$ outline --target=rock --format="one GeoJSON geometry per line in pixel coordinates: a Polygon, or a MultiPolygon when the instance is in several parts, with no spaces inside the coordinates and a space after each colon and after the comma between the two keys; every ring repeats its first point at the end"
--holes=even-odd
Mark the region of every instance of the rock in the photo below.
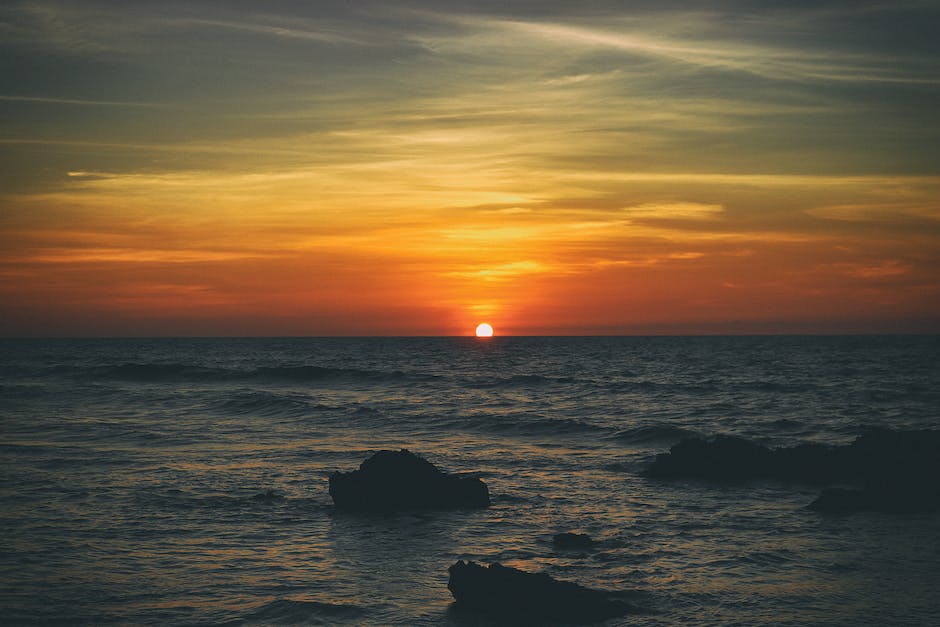
{"type": "Polygon", "coordinates": [[[940,431],[922,430],[898,431],[880,428],[870,428],[861,434],[850,446],[855,473],[874,489],[889,484],[907,483],[923,483],[925,488],[937,485],[936,479],[940,474],[940,431]]]}
{"type": "Polygon", "coordinates": [[[791,447],[771,449],[739,437],[719,435],[711,439],[696,438],[683,440],[671,448],[669,453],[659,454],[651,466],[645,471],[646,476],[661,478],[689,477],[717,480],[736,480],[773,479],[813,484],[823,484],[851,478],[853,474],[846,449],[815,443],[806,443],[791,447]]]}
{"type": "Polygon", "coordinates": [[[270,502],[279,501],[284,499],[283,495],[277,494],[273,489],[269,489],[263,492],[258,493],[251,497],[253,501],[260,502],[270,502]]]}
{"type": "Polygon", "coordinates": [[[627,603],[610,598],[610,593],[581,586],[572,582],[555,580],[548,575],[531,573],[493,563],[487,567],[473,562],[458,561],[449,568],[448,587],[454,597],[458,609],[481,613],[497,620],[520,624],[571,623],[580,624],[597,622],[625,614],[634,609],[627,603]]]}
{"type": "Polygon", "coordinates": [[[835,487],[836,488],[826,488],[821,493],[808,507],[813,510],[828,513],[849,513],[858,511],[862,511],[866,509],[866,499],[861,490],[835,487]]]}
{"type": "Polygon", "coordinates": [[[554,546],[559,549],[586,549],[594,547],[596,543],[589,535],[571,532],[562,532],[554,535],[552,541],[554,546]]]}
{"type": "Polygon", "coordinates": [[[403,448],[398,452],[386,450],[380,451],[362,463],[357,471],[345,472],[335,472],[329,478],[329,493],[337,508],[357,512],[383,512],[486,507],[490,504],[489,492],[486,485],[478,478],[446,474],[425,459],[403,448]]]}
{"type": "Polygon", "coordinates": [[[659,454],[643,474],[657,478],[689,477],[717,480],[773,479],[815,484],[849,483],[858,488],[830,487],[809,506],[819,512],[879,511],[893,513],[940,511],[940,431],[926,430],[897,431],[883,428],[869,428],[848,445],[839,447],[809,443],[787,448],[771,449],[735,436],[718,436],[709,440],[696,438],[683,440],[671,448],[669,453],[659,454]]]}
{"type": "Polygon", "coordinates": [[[940,431],[928,430],[914,430],[904,431],[870,427],[845,449],[846,474],[856,483],[861,485],[861,489],[827,488],[810,505],[811,509],[826,513],[847,513],[870,511],[898,514],[940,511],[940,431]]]}
{"type": "Polygon", "coordinates": [[[660,478],[694,477],[698,478],[732,480],[760,477],[767,477],[771,471],[773,454],[770,449],[739,437],[719,435],[709,440],[698,438],[684,439],[670,448],[670,452],[657,455],[654,462],[645,472],[647,476],[660,478]]]}
{"type": "Polygon", "coordinates": [[[858,512],[880,512],[894,514],[923,513],[940,511],[940,501],[936,494],[919,490],[915,491],[903,486],[897,486],[891,489],[881,490],[866,486],[864,489],[827,488],[809,505],[810,509],[824,513],[847,514],[858,512]]]}
{"type": "Polygon", "coordinates": [[[837,447],[815,443],[806,443],[791,447],[772,449],[736,436],[720,435],[710,439],[695,438],[683,440],[671,448],[669,453],[658,454],[653,463],[644,471],[646,476],[658,478],[677,478],[682,477],[718,480],[737,480],[772,479],[812,484],[824,484],[840,481],[850,481],[858,477],[851,447],[837,447]]]}
{"type": "Polygon", "coordinates": [[[806,443],[791,447],[778,448],[772,451],[772,464],[769,478],[815,485],[851,480],[853,474],[848,459],[850,453],[844,448],[816,443],[806,443]]]}

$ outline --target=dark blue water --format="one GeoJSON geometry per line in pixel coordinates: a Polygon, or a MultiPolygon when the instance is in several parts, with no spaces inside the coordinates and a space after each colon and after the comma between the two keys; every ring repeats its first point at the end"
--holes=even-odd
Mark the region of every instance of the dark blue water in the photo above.
{"type": "Polygon", "coordinates": [[[769,481],[719,485],[647,480],[637,473],[656,455],[686,435],[737,434],[774,446],[809,441],[848,443],[866,425],[912,428],[940,428],[940,337],[711,337],[707,338],[531,338],[0,340],[0,584],[2,624],[349,624],[404,625],[475,624],[451,610],[446,568],[458,558],[501,563],[601,588],[624,591],[648,612],[609,622],[613,625],[730,624],[920,625],[940,623],[940,519],[936,514],[822,516],[806,509],[819,489],[769,481]],[[446,470],[480,473],[495,499],[489,510],[363,517],[333,511],[326,479],[333,470],[350,470],[377,449],[404,447],[419,452],[446,470]],[[559,531],[588,532],[601,546],[586,553],[556,551],[549,540],[559,531]]]}

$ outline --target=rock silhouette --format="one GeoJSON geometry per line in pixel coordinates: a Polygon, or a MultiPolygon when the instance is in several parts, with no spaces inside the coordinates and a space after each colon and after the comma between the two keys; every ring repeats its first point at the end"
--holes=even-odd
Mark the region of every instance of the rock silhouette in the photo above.
{"type": "Polygon", "coordinates": [[[554,546],[559,549],[586,549],[594,547],[596,543],[589,535],[571,532],[562,532],[554,535],[552,541],[554,546]]]}
{"type": "Polygon", "coordinates": [[[609,593],[584,587],[572,582],[555,580],[546,574],[530,573],[495,563],[485,566],[472,562],[458,561],[449,568],[448,587],[455,599],[457,608],[483,614],[500,621],[523,624],[591,623],[626,614],[633,609],[629,604],[611,598],[609,593]]]}
{"type": "Polygon", "coordinates": [[[810,483],[826,483],[840,479],[849,474],[844,449],[818,444],[803,444],[789,448],[771,449],[740,437],[720,435],[710,439],[692,438],[683,440],[671,447],[670,452],[657,455],[654,463],[644,471],[646,476],[658,478],[673,478],[688,477],[721,480],[773,479],[788,480],[810,483]]]}
{"type": "Polygon", "coordinates": [[[489,493],[486,484],[478,478],[446,474],[430,462],[406,449],[396,451],[383,450],[376,453],[361,464],[358,470],[347,472],[334,472],[329,478],[329,493],[336,507],[344,510],[358,512],[384,512],[487,507],[490,503],[489,493]]]}
{"type": "Polygon", "coordinates": [[[869,428],[847,446],[832,446],[810,443],[784,448],[772,449],[735,436],[719,436],[709,439],[693,438],[682,440],[666,453],[659,454],[644,473],[648,477],[670,479],[683,477],[722,480],[773,479],[819,485],[852,484],[858,488],[828,487],[809,507],[824,512],[879,511],[897,513],[940,510],[940,483],[936,479],[940,474],[940,431],[926,430],[899,431],[881,428],[869,428]]]}
{"type": "Polygon", "coordinates": [[[884,429],[872,429],[858,437],[849,448],[855,476],[861,485],[861,489],[827,488],[809,507],[814,510],[829,513],[849,513],[861,511],[873,511],[902,514],[907,513],[940,511],[940,431],[927,430],[907,431],[896,431],[884,429]]]}

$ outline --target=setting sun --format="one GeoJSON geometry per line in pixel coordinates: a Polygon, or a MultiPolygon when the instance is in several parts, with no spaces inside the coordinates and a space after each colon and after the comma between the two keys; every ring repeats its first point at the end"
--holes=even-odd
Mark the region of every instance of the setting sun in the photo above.
{"type": "Polygon", "coordinates": [[[489,324],[485,323],[482,323],[477,326],[475,331],[476,337],[492,337],[494,333],[493,327],[489,324]]]}

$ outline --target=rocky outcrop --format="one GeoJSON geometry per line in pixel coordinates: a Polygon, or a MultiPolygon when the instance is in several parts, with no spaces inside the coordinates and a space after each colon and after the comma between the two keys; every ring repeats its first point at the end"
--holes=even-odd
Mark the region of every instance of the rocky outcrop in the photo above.
{"type": "Polygon", "coordinates": [[[852,484],[856,488],[828,487],[809,507],[824,512],[884,511],[894,513],[940,511],[940,431],[926,430],[898,431],[873,427],[859,435],[850,445],[839,447],[816,444],[803,444],[793,447],[772,449],[735,436],[718,436],[711,439],[686,439],[673,446],[668,453],[659,454],[644,474],[649,477],[670,479],[682,477],[722,480],[772,479],[821,485],[852,484]]]}
{"type": "Polygon", "coordinates": [[[629,604],[611,598],[610,593],[581,586],[572,582],[555,580],[546,574],[530,573],[495,563],[487,567],[473,562],[458,561],[449,568],[448,586],[455,599],[457,609],[483,614],[500,622],[515,624],[553,624],[562,623],[577,624],[594,623],[625,614],[633,609],[629,604]]]}
{"type": "Polygon", "coordinates": [[[670,452],[657,455],[653,464],[644,471],[646,476],[658,478],[677,478],[684,477],[720,480],[777,479],[814,483],[827,483],[840,479],[847,472],[844,451],[835,447],[818,444],[803,444],[789,448],[771,449],[740,437],[720,435],[710,439],[692,438],[683,440],[671,447],[670,452]]]}
{"type": "Polygon", "coordinates": [[[925,430],[913,431],[896,431],[884,429],[872,429],[859,436],[849,447],[850,461],[854,475],[861,487],[857,490],[837,487],[825,489],[817,499],[809,505],[812,510],[829,513],[849,513],[861,511],[873,511],[897,514],[940,511],[940,431],[925,430]]]}
{"type": "Polygon", "coordinates": [[[335,472],[329,478],[329,493],[338,509],[356,512],[385,512],[487,507],[490,503],[489,493],[486,485],[479,478],[447,474],[440,470],[430,462],[406,449],[396,451],[381,450],[362,463],[357,471],[345,472],[335,472]]]}
{"type": "Polygon", "coordinates": [[[563,532],[554,535],[552,541],[555,548],[565,550],[583,550],[593,548],[596,544],[594,540],[589,535],[572,532],[563,532]]]}

